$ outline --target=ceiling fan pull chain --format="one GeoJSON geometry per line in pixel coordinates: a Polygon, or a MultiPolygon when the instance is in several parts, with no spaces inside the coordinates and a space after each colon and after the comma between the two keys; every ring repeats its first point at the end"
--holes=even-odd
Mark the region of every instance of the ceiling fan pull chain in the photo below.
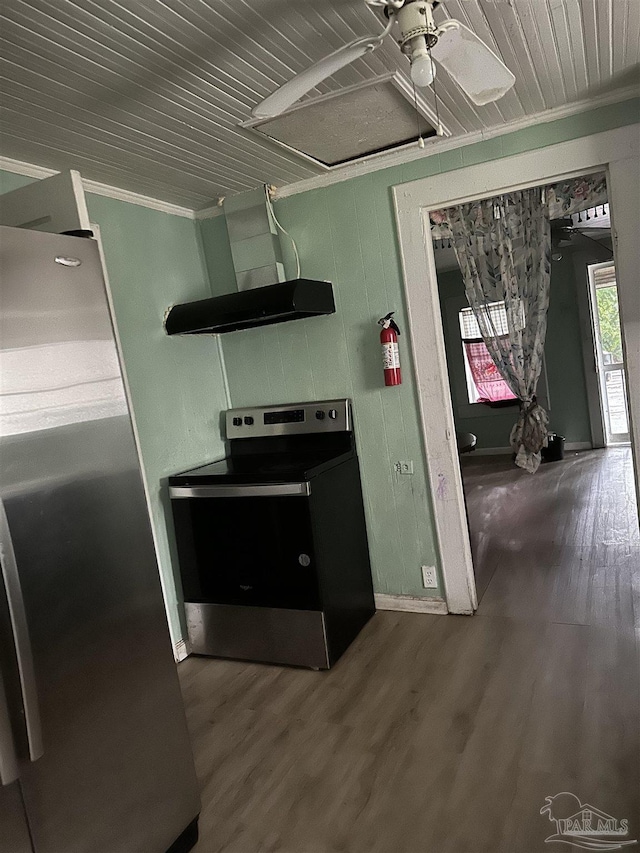
{"type": "Polygon", "coordinates": [[[418,108],[416,87],[414,82],[412,80],[413,97],[414,101],[414,105],[416,116],[417,138],[419,148],[424,148],[424,140],[422,137],[420,125],[420,114],[418,108]]]}

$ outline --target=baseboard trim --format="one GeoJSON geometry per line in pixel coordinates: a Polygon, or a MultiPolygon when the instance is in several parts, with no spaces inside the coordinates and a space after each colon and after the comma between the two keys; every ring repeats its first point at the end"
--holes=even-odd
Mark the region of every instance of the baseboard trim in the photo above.
{"type": "Polygon", "coordinates": [[[448,613],[447,603],[443,599],[434,597],[430,598],[404,595],[374,594],[374,599],[377,610],[382,610],[436,614],[444,615],[448,613]]]}
{"type": "Polygon", "coordinates": [[[187,643],[183,638],[175,644],[174,649],[174,657],[176,662],[180,662],[188,657],[190,651],[187,643]]]}
{"type": "MultiPolygon", "coordinates": [[[[476,448],[470,455],[482,456],[489,455],[511,455],[513,452],[510,446],[506,446],[502,447],[476,448]]],[[[591,442],[567,442],[565,445],[565,451],[577,451],[594,449],[591,442]]]]}

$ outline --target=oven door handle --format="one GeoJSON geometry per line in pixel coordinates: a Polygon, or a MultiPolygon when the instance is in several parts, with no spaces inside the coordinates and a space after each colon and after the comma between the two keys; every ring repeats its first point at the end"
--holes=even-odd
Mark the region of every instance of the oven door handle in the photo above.
{"type": "Polygon", "coordinates": [[[299,482],[297,483],[275,484],[266,484],[216,485],[212,486],[208,485],[183,487],[179,486],[171,486],[169,490],[171,499],[200,498],[213,498],[217,497],[226,498],[295,496],[308,497],[311,493],[310,482],[299,482]]]}

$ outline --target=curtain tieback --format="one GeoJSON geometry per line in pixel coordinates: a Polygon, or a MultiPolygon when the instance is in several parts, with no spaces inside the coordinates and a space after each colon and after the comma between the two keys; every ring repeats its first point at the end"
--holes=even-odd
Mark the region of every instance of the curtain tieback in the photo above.
{"type": "Polygon", "coordinates": [[[521,400],[521,408],[517,424],[515,425],[511,435],[511,442],[517,452],[520,446],[530,453],[536,454],[547,444],[548,415],[537,402],[537,398],[534,394],[531,399],[521,400]]]}

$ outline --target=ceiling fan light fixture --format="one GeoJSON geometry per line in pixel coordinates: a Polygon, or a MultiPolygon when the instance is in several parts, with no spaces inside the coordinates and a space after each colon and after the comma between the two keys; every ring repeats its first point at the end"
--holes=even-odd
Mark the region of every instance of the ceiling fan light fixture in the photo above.
{"type": "Polygon", "coordinates": [[[421,42],[412,50],[411,57],[411,62],[410,75],[414,84],[419,87],[427,87],[432,84],[436,73],[435,65],[432,60],[426,47],[426,43],[423,36],[419,36],[412,41],[415,42],[421,42]]]}
{"type": "Polygon", "coordinates": [[[427,0],[411,0],[403,5],[395,14],[400,34],[399,43],[404,53],[414,53],[414,43],[419,39],[424,42],[426,48],[432,48],[437,42],[437,29],[433,17],[432,4],[427,0]]]}
{"type": "Polygon", "coordinates": [[[437,33],[432,11],[432,3],[427,0],[408,0],[396,13],[397,22],[400,33],[399,43],[403,52],[409,55],[411,64],[410,76],[414,84],[419,87],[427,87],[432,84],[435,74],[435,67],[430,55],[429,51],[438,41],[437,33]]]}

